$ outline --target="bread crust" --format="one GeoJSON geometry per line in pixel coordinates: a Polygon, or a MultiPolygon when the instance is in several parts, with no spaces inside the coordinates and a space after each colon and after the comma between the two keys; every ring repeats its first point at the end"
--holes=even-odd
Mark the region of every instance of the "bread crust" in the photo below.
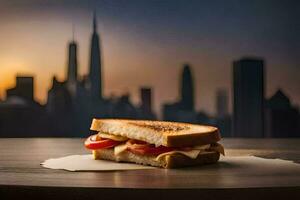
{"type": "Polygon", "coordinates": [[[171,147],[183,147],[197,145],[204,145],[218,142],[221,138],[218,128],[214,130],[204,133],[198,134],[194,134],[176,135],[170,135],[166,136],[166,144],[164,144],[164,146],[171,147]]]}
{"type": "Polygon", "coordinates": [[[166,166],[163,168],[173,168],[186,167],[190,166],[203,165],[215,163],[219,160],[220,156],[220,153],[216,152],[206,152],[198,155],[199,156],[195,159],[192,159],[186,156],[181,154],[169,155],[166,156],[166,166]]]}
{"type": "Polygon", "coordinates": [[[182,147],[215,143],[221,139],[219,131],[216,127],[200,125],[184,123],[160,121],[140,120],[109,119],[93,119],[90,129],[94,131],[101,131],[105,133],[124,136],[133,139],[141,140],[159,146],[161,145],[169,147],[182,147]]]}
{"type": "Polygon", "coordinates": [[[130,162],[139,164],[155,166],[155,167],[170,168],[188,167],[189,166],[202,165],[215,163],[219,160],[220,154],[217,152],[211,151],[207,151],[199,154],[197,158],[196,159],[192,159],[182,154],[177,154],[167,155],[166,154],[165,159],[156,160],[156,156],[147,156],[134,154],[128,151],[123,152],[117,156],[114,155],[114,150],[112,149],[104,149],[100,150],[93,150],[93,154],[95,159],[99,159],[110,160],[120,162],[130,162]]]}

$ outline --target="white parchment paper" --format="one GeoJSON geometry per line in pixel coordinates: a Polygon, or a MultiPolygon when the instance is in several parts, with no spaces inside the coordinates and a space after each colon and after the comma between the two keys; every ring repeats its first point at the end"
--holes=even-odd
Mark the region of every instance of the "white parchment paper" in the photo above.
{"type": "MultiPolygon", "coordinates": [[[[291,172],[300,173],[300,165],[290,161],[278,159],[268,159],[252,156],[235,156],[233,157],[227,156],[221,158],[219,162],[218,169],[226,173],[229,170],[232,174],[232,168],[236,172],[241,172],[244,170],[253,170],[259,172],[263,174],[276,173],[283,173],[287,171],[291,172]]],[[[94,160],[92,155],[75,155],[45,160],[41,165],[46,168],[55,169],[62,169],[70,171],[104,171],[127,170],[150,169],[155,169],[155,167],[145,166],[136,164],[126,163],[119,163],[111,161],[101,160],[94,160]]],[[[211,165],[212,168],[215,168],[216,166],[211,165]]]]}
{"type": "Polygon", "coordinates": [[[45,160],[41,165],[46,168],[55,169],[62,169],[70,171],[105,171],[126,170],[151,169],[155,168],[153,167],[140,165],[136,164],[126,163],[120,163],[111,161],[101,160],[95,160],[93,159],[93,155],[89,154],[87,155],[74,155],[63,157],[45,160]]]}

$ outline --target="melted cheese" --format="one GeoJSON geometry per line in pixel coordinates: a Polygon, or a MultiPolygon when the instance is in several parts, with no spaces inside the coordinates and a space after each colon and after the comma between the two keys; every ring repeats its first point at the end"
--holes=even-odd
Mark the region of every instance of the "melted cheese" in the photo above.
{"type": "Polygon", "coordinates": [[[156,157],[156,161],[157,160],[165,159],[163,158],[168,155],[178,154],[182,154],[192,159],[196,159],[201,152],[207,149],[209,149],[211,145],[209,144],[205,145],[203,145],[193,146],[191,150],[187,151],[183,151],[177,150],[164,153],[161,154],[156,157]]]}
{"type": "Polygon", "coordinates": [[[169,155],[178,154],[182,154],[192,159],[193,159],[197,158],[199,154],[202,150],[192,149],[194,150],[186,151],[172,151],[164,153],[161,154],[156,157],[157,162],[158,161],[162,159],[164,159],[165,156],[169,155]]]}
{"type": "Polygon", "coordinates": [[[121,136],[114,135],[110,134],[106,134],[106,133],[99,132],[98,135],[100,138],[104,138],[113,140],[118,141],[124,141],[128,140],[128,138],[121,136]]]}
{"type": "Polygon", "coordinates": [[[114,147],[114,155],[117,155],[127,150],[127,144],[125,143],[123,144],[121,144],[114,147]]]}
{"type": "MultiPolygon", "coordinates": [[[[192,159],[196,159],[200,153],[208,149],[218,152],[224,155],[224,149],[222,145],[218,144],[216,144],[213,146],[209,144],[207,145],[201,145],[192,147],[192,149],[188,151],[184,151],[176,150],[164,153],[161,154],[156,157],[157,162],[158,161],[165,158],[165,156],[169,155],[180,154],[184,155],[192,159]]],[[[127,150],[127,144],[125,143],[119,145],[114,147],[114,154],[117,155],[127,150]]]]}
{"type": "Polygon", "coordinates": [[[201,145],[193,146],[192,149],[201,150],[209,149],[211,146],[212,145],[209,144],[205,145],[201,145]]]}

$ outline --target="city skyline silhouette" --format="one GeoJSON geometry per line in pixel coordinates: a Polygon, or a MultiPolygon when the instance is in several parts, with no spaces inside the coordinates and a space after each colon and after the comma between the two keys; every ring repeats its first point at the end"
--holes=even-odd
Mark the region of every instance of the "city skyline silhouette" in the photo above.
{"type": "MultiPolygon", "coordinates": [[[[103,94],[107,96],[114,95],[119,96],[129,92],[134,103],[139,103],[139,87],[143,85],[155,88],[153,103],[154,110],[158,113],[163,103],[172,101],[179,98],[178,90],[179,84],[178,75],[183,64],[189,62],[193,68],[195,79],[195,106],[197,110],[202,110],[213,116],[216,112],[214,104],[215,93],[220,87],[228,90],[229,101],[232,102],[231,72],[232,62],[244,56],[256,56],[263,57],[266,61],[266,97],[270,97],[281,87],[291,99],[293,104],[299,105],[300,100],[298,75],[299,73],[298,43],[297,15],[295,1],[279,2],[267,1],[263,3],[256,1],[237,3],[232,1],[215,3],[191,1],[187,3],[180,1],[173,3],[171,1],[159,2],[140,1],[131,3],[125,3],[121,1],[92,3],[75,2],[73,7],[68,1],[62,1],[59,5],[55,3],[50,5],[28,1],[26,6],[15,1],[11,3],[2,4],[1,18],[0,22],[3,26],[0,39],[1,46],[0,73],[4,76],[0,81],[0,92],[3,100],[6,88],[14,87],[14,78],[17,72],[34,75],[36,84],[35,97],[41,103],[46,103],[47,93],[54,73],[59,81],[65,80],[65,67],[67,62],[66,43],[72,40],[72,24],[76,25],[74,37],[78,45],[78,75],[82,76],[88,73],[89,59],[89,45],[92,10],[97,9],[99,23],[98,31],[101,35],[103,54],[103,94]],[[141,75],[137,77],[131,77],[136,73],[141,75]],[[283,13],[284,18],[278,13],[283,13]]],[[[229,113],[233,108],[229,106],[229,113]]]]}
{"type": "Polygon", "coordinates": [[[146,87],[140,86],[140,104],[133,104],[130,93],[126,93],[120,96],[108,96],[103,95],[102,55],[101,38],[97,30],[97,23],[96,12],[93,12],[93,18],[90,48],[89,72],[84,76],[78,76],[78,62],[77,53],[78,45],[74,36],[68,46],[68,62],[66,68],[66,79],[60,82],[53,74],[52,84],[47,96],[47,103],[43,105],[38,104],[34,97],[35,86],[34,81],[34,76],[17,75],[15,86],[6,90],[6,99],[0,102],[0,136],[5,137],[83,137],[87,135],[90,123],[93,118],[119,118],[161,120],[204,124],[218,126],[223,137],[300,137],[300,116],[299,109],[293,105],[283,91],[279,90],[269,99],[265,97],[265,78],[267,70],[265,68],[265,60],[257,57],[243,57],[233,62],[232,69],[233,75],[232,86],[234,90],[233,107],[233,115],[228,110],[229,105],[228,91],[222,87],[216,92],[215,101],[217,114],[213,116],[195,108],[195,77],[192,66],[188,63],[184,64],[179,76],[178,99],[162,104],[162,117],[153,112],[153,86],[146,87]],[[11,127],[16,121],[20,121],[16,127],[11,127]],[[283,132],[289,130],[288,134],[283,132]]]}
{"type": "MultiPolygon", "coordinates": [[[[228,5],[221,4],[199,3],[191,1],[187,4],[177,1],[172,4],[163,4],[159,2],[140,1],[136,6],[115,0],[116,7],[110,7],[113,3],[95,3],[94,9],[88,9],[81,3],[74,3],[78,6],[83,5],[78,10],[68,7],[65,0],[61,5],[54,4],[42,14],[38,11],[45,9],[45,5],[39,4],[26,7],[19,3],[20,11],[33,10],[30,14],[26,12],[16,13],[14,18],[6,18],[13,27],[17,23],[29,24],[18,17],[25,15],[39,23],[31,23],[32,30],[20,30],[24,37],[16,37],[17,31],[5,40],[0,39],[4,44],[0,54],[4,59],[0,60],[2,79],[0,84],[2,93],[0,103],[0,131],[2,136],[41,136],[39,132],[44,131],[43,136],[55,136],[82,137],[86,135],[92,118],[127,118],[161,120],[196,123],[219,126],[223,137],[298,137],[300,132],[299,95],[298,89],[300,84],[297,75],[299,64],[296,23],[292,16],[297,16],[292,7],[294,1],[268,7],[269,3],[262,4],[258,2],[238,4],[232,2],[228,5]],[[197,14],[192,12],[200,6],[211,8],[214,4],[216,10],[221,9],[226,13],[233,8],[233,17],[241,17],[239,21],[233,22],[225,15],[220,18],[225,24],[220,23],[209,17],[202,22],[198,16],[209,16],[207,12],[197,14]],[[139,10],[155,7],[158,16],[162,16],[163,8],[172,8],[160,22],[155,17],[139,10]],[[121,18],[111,16],[112,12],[118,10],[131,11],[121,18]],[[284,19],[276,13],[280,6],[286,5],[283,10],[289,17],[284,19]],[[64,23],[48,32],[53,36],[47,38],[44,31],[53,25],[57,26],[60,22],[64,23]],[[22,127],[9,128],[20,117],[22,127]],[[220,25],[220,33],[213,30],[212,25],[220,25]],[[34,27],[40,30],[42,23],[46,23],[45,30],[34,31],[34,27]],[[166,19],[171,20],[169,25],[162,27],[166,19]],[[179,18],[174,14],[180,11],[184,14],[179,18]],[[266,9],[266,13],[260,11],[256,5],[266,9]],[[255,18],[259,18],[265,23],[256,23],[255,18]],[[272,23],[276,18],[281,19],[280,23],[272,23]],[[62,16],[72,16],[72,22],[62,16]],[[88,35],[82,34],[82,30],[89,30],[88,35]],[[231,26],[232,35],[226,33],[231,26]],[[255,11],[257,15],[252,17],[251,11],[255,11]],[[132,18],[132,14],[138,16],[142,18],[132,18]],[[146,25],[153,28],[141,28],[146,25]],[[88,15],[89,22],[84,21],[88,15]],[[38,45],[42,50],[36,51],[38,45]],[[14,59],[6,60],[13,55],[14,59]],[[64,59],[65,64],[59,64],[64,59]],[[289,133],[282,132],[289,129],[289,133]],[[61,53],[64,48],[67,52],[61,53]],[[286,32],[290,29],[296,31],[286,32]],[[181,5],[187,10],[182,10],[181,5]],[[121,20],[118,22],[110,19],[121,20]],[[24,62],[19,62],[22,57],[24,62]],[[88,39],[88,47],[85,46],[88,39]]],[[[14,3],[3,5],[9,10],[14,3]]],[[[7,34],[9,29],[4,29],[3,36],[7,34]]],[[[10,15],[4,10],[3,16],[10,15]]]]}

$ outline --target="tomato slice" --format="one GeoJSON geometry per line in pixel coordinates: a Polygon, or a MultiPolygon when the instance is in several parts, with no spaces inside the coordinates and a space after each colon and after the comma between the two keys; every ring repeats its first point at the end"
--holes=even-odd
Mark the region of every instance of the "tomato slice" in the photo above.
{"type": "Polygon", "coordinates": [[[127,143],[128,145],[129,143],[128,147],[128,151],[129,151],[135,154],[146,155],[150,155],[157,156],[157,155],[171,151],[172,151],[176,148],[162,146],[156,147],[152,144],[148,144],[143,142],[136,141],[132,141],[132,140],[127,143]]]}
{"type": "Polygon", "coordinates": [[[102,139],[97,136],[97,134],[96,134],[87,138],[84,143],[86,148],[94,150],[97,149],[104,149],[111,148],[115,146],[116,146],[121,143],[120,141],[116,141],[109,139],[102,139]]]}

